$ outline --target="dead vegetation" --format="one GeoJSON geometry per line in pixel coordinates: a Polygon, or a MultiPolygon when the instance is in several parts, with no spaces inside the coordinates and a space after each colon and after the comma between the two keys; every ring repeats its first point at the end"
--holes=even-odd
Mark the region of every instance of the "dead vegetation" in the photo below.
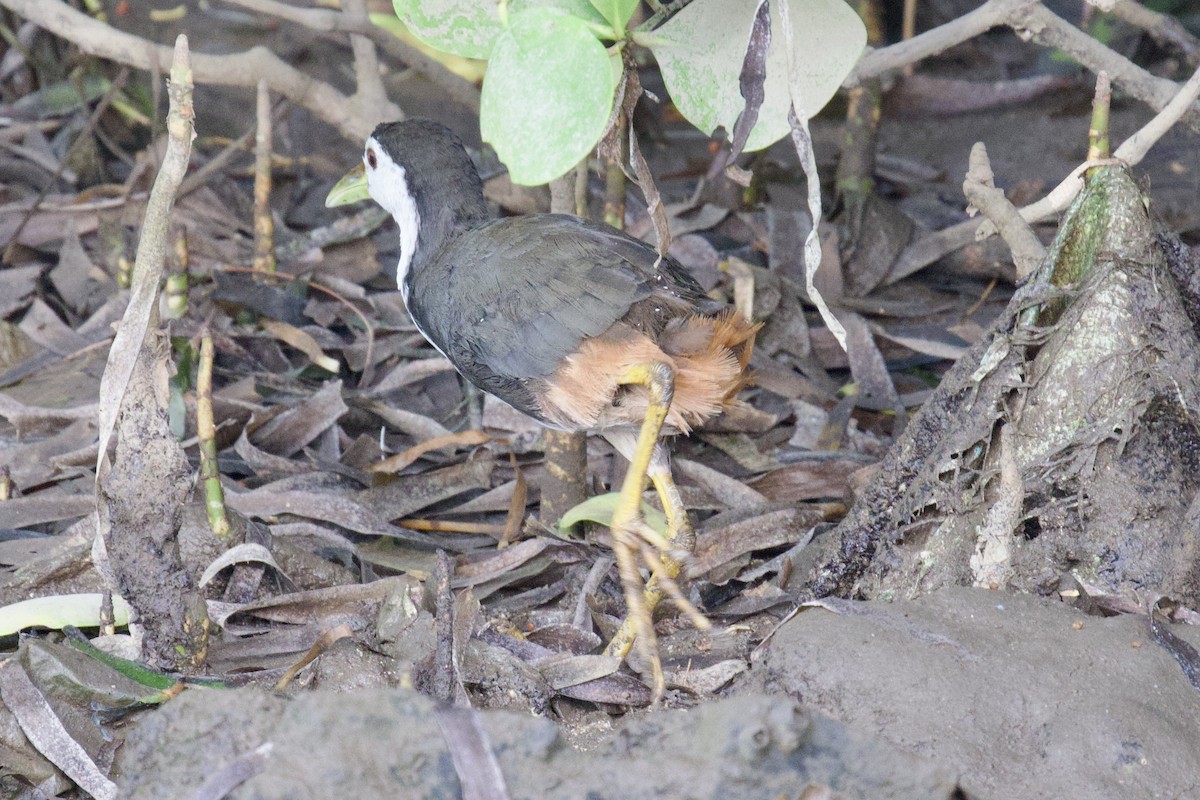
{"type": "MultiPolygon", "coordinates": [[[[646,705],[651,693],[635,670],[599,653],[624,611],[603,527],[560,527],[537,513],[548,475],[539,428],[464,384],[413,327],[389,273],[396,234],[373,207],[341,220],[315,207],[376,118],[415,107],[470,129],[474,87],[366,22],[367,4],[345,2],[345,12],[242,0],[220,10],[185,7],[187,22],[161,22],[116,3],[111,26],[57,2],[0,0],[16,38],[0,64],[3,97],[0,310],[0,456],[9,489],[0,509],[0,607],[36,597],[117,591],[135,610],[134,636],[100,636],[92,644],[153,667],[104,660],[78,632],[4,640],[17,655],[0,664],[1,717],[25,732],[0,740],[5,789],[114,796],[117,777],[133,797],[194,790],[220,764],[233,786],[255,773],[277,792],[288,771],[258,753],[277,721],[297,760],[317,734],[257,691],[184,707],[240,734],[175,759],[182,771],[149,758],[163,726],[201,724],[181,712],[140,728],[125,755],[107,723],[211,681],[313,695],[317,717],[342,713],[316,690],[352,691],[401,715],[440,754],[442,733],[465,795],[474,780],[495,790],[502,717],[462,716],[374,690],[412,688],[454,706],[529,712],[559,721],[573,741],[594,744],[612,727],[608,712],[646,705]],[[254,45],[231,55],[192,54],[192,74],[165,73],[178,53],[142,42],[211,23],[205,39],[254,45]],[[242,126],[224,138],[207,134],[206,114],[242,126]],[[51,678],[67,674],[74,689],[56,694],[51,678]]],[[[1195,553],[1200,398],[1192,211],[1172,202],[1170,178],[1154,184],[1157,225],[1125,166],[1092,162],[1092,186],[1043,258],[1054,228],[1027,228],[984,169],[970,198],[1013,245],[1017,267],[997,238],[978,244],[953,175],[926,150],[874,159],[877,136],[887,144],[889,116],[857,162],[877,187],[825,224],[821,292],[848,331],[843,353],[804,295],[800,253],[808,225],[791,155],[772,152],[750,163],[759,178],[749,191],[718,182],[704,202],[669,206],[675,254],[717,298],[751,297],[760,332],[747,408],[676,443],[674,467],[699,533],[687,591],[718,627],[703,634],[669,612],[658,619],[671,706],[688,706],[733,693],[694,726],[669,716],[629,735],[658,740],[679,762],[656,788],[653,762],[630,766],[647,798],[679,787],[706,731],[750,796],[776,785],[766,775],[806,775],[813,786],[862,787],[908,775],[893,797],[951,796],[966,762],[939,771],[880,750],[749,689],[797,696],[778,665],[752,670],[801,603],[819,597],[906,599],[956,585],[1018,589],[1105,613],[1167,611],[1187,620],[1200,602],[1195,553]],[[849,767],[822,772],[804,754],[832,747],[849,767]],[[1054,281],[1050,274],[1067,259],[1080,266],[1074,280],[1054,281]]],[[[868,53],[855,75],[858,84],[956,45],[943,64],[970,62],[984,75],[1002,58],[1032,60],[1016,39],[976,38],[997,23],[1107,73],[1130,99],[1113,112],[1115,156],[1137,163],[1177,120],[1193,126],[1196,80],[1176,85],[1200,50],[1174,20],[1122,2],[1113,11],[1154,75],[1034,2],[993,0],[912,40],[868,53]]],[[[1055,103],[1083,153],[1090,77],[999,84],[991,107],[950,108],[992,116],[993,135],[1021,134],[1025,117],[1005,118],[1001,104],[1055,103]]],[[[712,154],[651,108],[654,147],[645,147],[666,199],[689,197],[712,154]]],[[[535,795],[544,775],[610,770],[621,748],[556,767],[549,747],[501,759],[513,796],[535,795]]],[[[1075,191],[1082,182],[1050,157],[1001,179],[1032,200],[1058,182],[1075,191]]],[[[602,441],[589,442],[586,479],[594,490],[619,484],[621,462],[602,441]]],[[[835,114],[817,134],[824,175],[854,156],[835,114]]],[[[1193,132],[1173,128],[1187,148],[1145,166],[1160,175],[1197,174],[1193,132]]],[[[504,210],[526,211],[547,200],[494,176],[488,193],[504,210]]],[[[920,72],[889,93],[927,115],[920,72]]],[[[648,236],[653,223],[631,194],[628,228],[648,236]]],[[[1195,656],[1168,633],[1153,636],[1186,666],[1195,656]]],[[[1023,215],[1032,224],[1070,202],[1061,198],[1023,215]]],[[[874,102],[860,94],[849,105],[850,124],[874,102]]],[[[101,616],[101,634],[123,615],[120,603],[101,616]]],[[[612,787],[587,776],[579,792],[612,787]]]]}

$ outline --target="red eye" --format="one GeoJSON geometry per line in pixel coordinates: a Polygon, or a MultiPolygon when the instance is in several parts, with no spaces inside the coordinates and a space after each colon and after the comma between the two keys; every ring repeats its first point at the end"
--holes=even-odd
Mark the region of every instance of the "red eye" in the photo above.
{"type": "Polygon", "coordinates": [[[372,148],[368,148],[366,154],[366,158],[368,165],[371,169],[375,169],[377,165],[377,160],[375,152],[372,148]]]}

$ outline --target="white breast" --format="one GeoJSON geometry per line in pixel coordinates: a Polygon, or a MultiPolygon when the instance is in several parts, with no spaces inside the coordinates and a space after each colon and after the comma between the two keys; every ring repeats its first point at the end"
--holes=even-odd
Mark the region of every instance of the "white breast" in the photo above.
{"type": "Polygon", "coordinates": [[[396,280],[407,304],[409,290],[406,279],[415,253],[420,222],[420,217],[415,200],[409,189],[405,169],[391,159],[373,138],[368,141],[367,148],[375,153],[376,165],[373,169],[364,157],[369,192],[372,198],[394,218],[400,229],[401,256],[397,266],[396,280]]]}

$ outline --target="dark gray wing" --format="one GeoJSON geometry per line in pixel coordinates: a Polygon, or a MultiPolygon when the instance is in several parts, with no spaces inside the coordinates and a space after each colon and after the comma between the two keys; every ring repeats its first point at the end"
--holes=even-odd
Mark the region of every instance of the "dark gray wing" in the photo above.
{"type": "Polygon", "coordinates": [[[448,244],[437,258],[437,268],[414,277],[412,293],[418,324],[467,378],[522,410],[536,415],[537,404],[529,389],[529,382],[550,376],[584,339],[602,334],[639,302],[655,296],[669,298],[707,313],[712,303],[694,280],[679,264],[666,258],[655,269],[656,253],[652,247],[611,228],[560,214],[502,219],[473,230],[448,244]]]}

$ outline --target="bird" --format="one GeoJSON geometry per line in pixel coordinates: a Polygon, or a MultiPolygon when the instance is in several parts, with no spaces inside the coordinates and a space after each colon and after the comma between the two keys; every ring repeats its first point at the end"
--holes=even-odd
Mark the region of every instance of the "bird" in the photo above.
{"type": "Polygon", "coordinates": [[[365,144],[362,161],[335,184],[325,200],[329,208],[371,198],[396,220],[400,235],[400,257],[394,277],[416,328],[468,381],[550,428],[600,433],[630,464],[613,511],[610,529],[627,615],[604,652],[624,659],[635,644],[649,668],[655,698],[663,696],[664,680],[652,619],[653,608],[666,596],[688,607],[675,582],[695,543],[695,534],[671,471],[663,435],[686,433],[739,403],[736,395],[748,383],[748,367],[758,326],[709,296],[683,266],[646,243],[608,225],[569,215],[547,213],[495,218],[484,197],[482,180],[460,138],[439,122],[415,118],[379,124],[365,144]],[[654,485],[667,519],[666,534],[658,534],[645,524],[641,504],[647,478],[654,485]],[[642,581],[642,565],[650,570],[650,580],[642,581]]]}

